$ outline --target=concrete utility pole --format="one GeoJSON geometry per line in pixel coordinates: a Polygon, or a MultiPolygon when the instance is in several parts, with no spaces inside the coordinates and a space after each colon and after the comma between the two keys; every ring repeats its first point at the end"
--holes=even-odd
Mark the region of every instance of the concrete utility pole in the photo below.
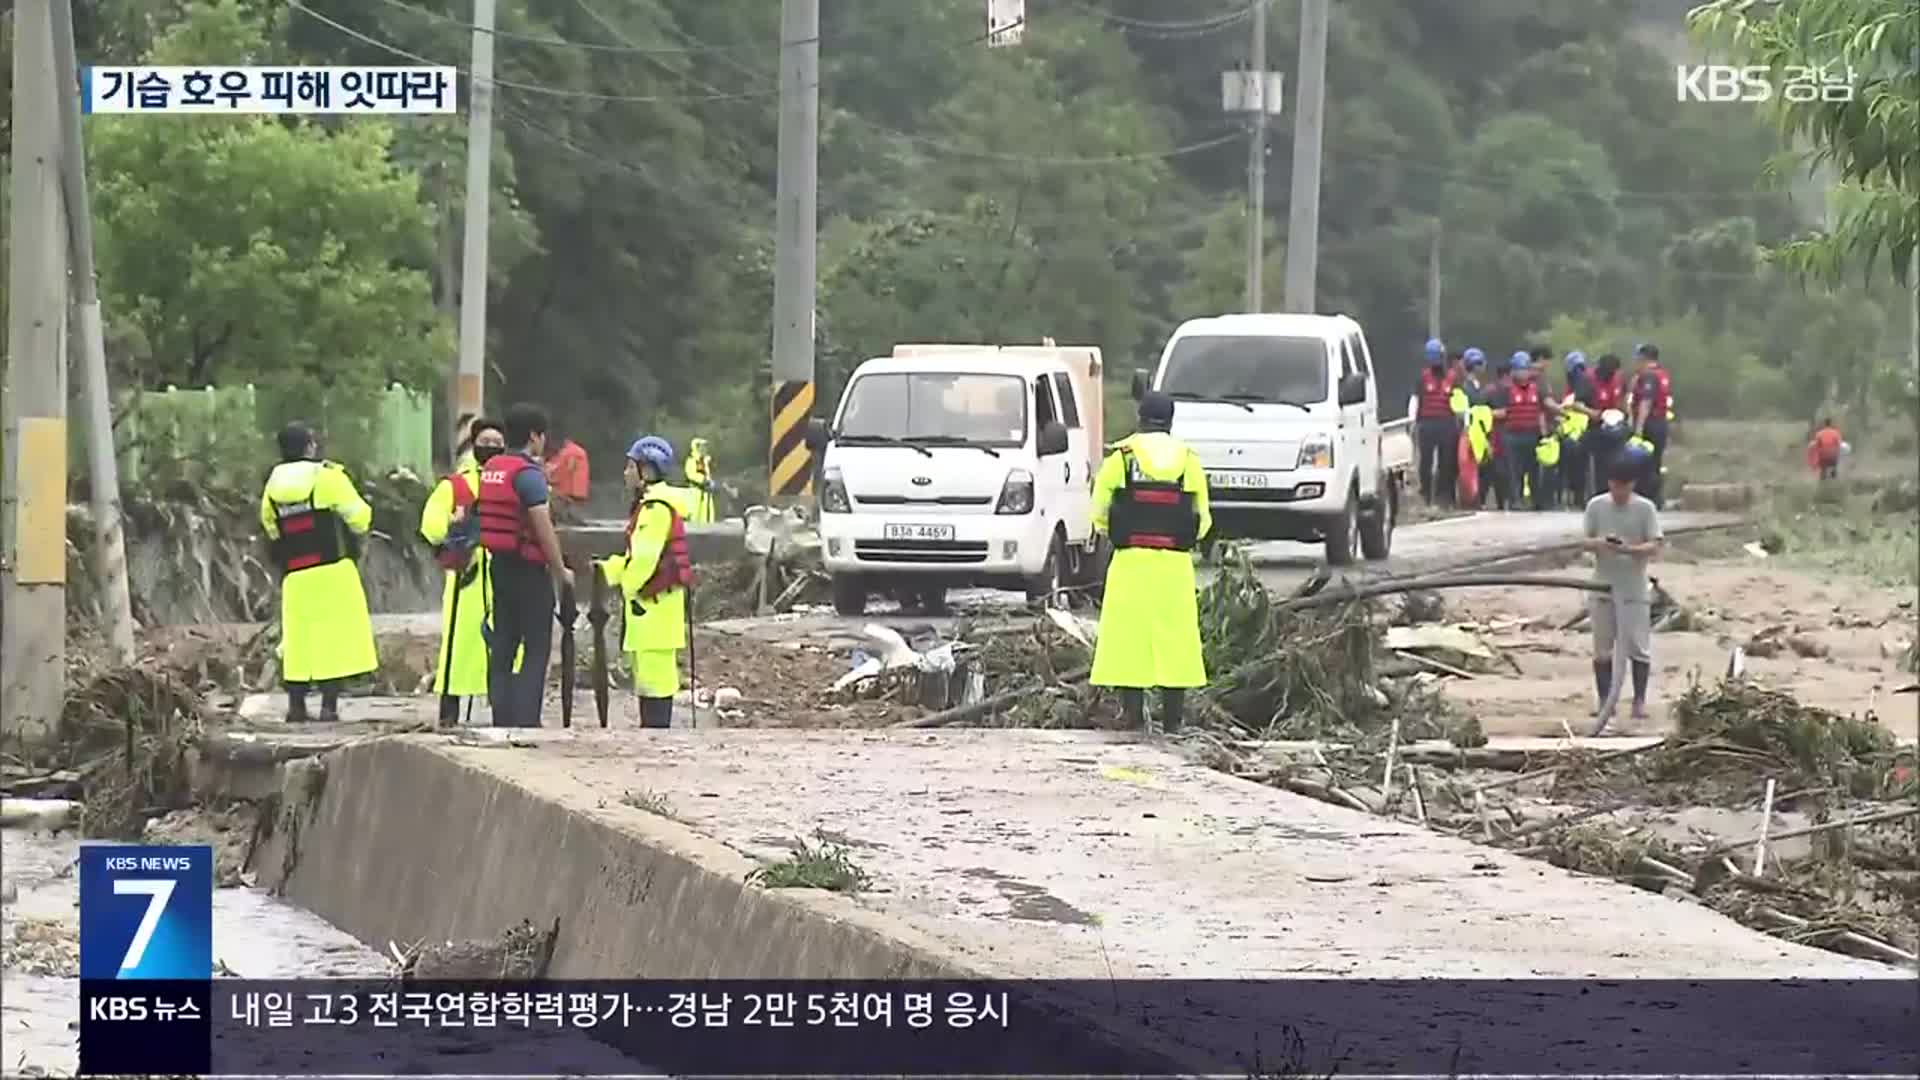
{"type": "Polygon", "coordinates": [[[86,405],[90,499],[93,522],[95,573],[112,656],[119,665],[133,663],[135,645],[121,512],[121,501],[112,425],[111,394],[104,348],[104,333],[93,253],[93,239],[79,98],[80,89],[70,0],[54,0],[52,6],[55,71],[65,154],[61,170],[71,263],[79,293],[76,302],[86,405]]]}
{"type": "Polygon", "coordinates": [[[8,527],[4,610],[5,632],[0,634],[0,699],[6,735],[30,746],[43,743],[56,731],[64,698],[67,440],[65,323],[67,266],[59,170],[60,144],[55,97],[52,0],[19,0],[14,11],[13,68],[9,353],[7,399],[11,431],[6,455],[8,527]]]}
{"type": "Polygon", "coordinates": [[[1262,88],[1262,96],[1253,112],[1249,157],[1249,216],[1246,282],[1247,286],[1247,312],[1260,313],[1264,306],[1263,270],[1264,266],[1265,182],[1266,139],[1269,111],[1264,92],[1267,80],[1266,46],[1268,1],[1255,2],[1252,18],[1252,36],[1250,52],[1250,67],[1254,84],[1262,88]]]}
{"type": "Polygon", "coordinates": [[[1430,242],[1428,266],[1427,313],[1428,338],[1435,339],[1442,337],[1441,324],[1442,291],[1441,270],[1441,248],[1442,226],[1436,218],[1430,242]]]}
{"type": "MultiPolygon", "coordinates": [[[[493,93],[495,0],[475,0],[469,87],[469,111],[459,354],[452,419],[468,413],[479,415],[483,407],[489,264],[488,259],[490,174],[493,127],[493,93]]],[[[461,433],[454,430],[451,440],[457,445],[461,433]]]]}
{"type": "Polygon", "coordinates": [[[777,241],[773,307],[772,384],[770,416],[769,496],[774,503],[811,494],[814,469],[805,433],[814,403],[817,196],[819,0],[782,0],[776,233],[777,241]]]}
{"type": "Polygon", "coordinates": [[[1326,55],[1329,20],[1329,0],[1302,0],[1301,33],[1299,55],[1299,104],[1294,127],[1293,167],[1286,260],[1286,304],[1290,311],[1306,313],[1314,312],[1317,271],[1317,242],[1325,100],[1326,55]]]}

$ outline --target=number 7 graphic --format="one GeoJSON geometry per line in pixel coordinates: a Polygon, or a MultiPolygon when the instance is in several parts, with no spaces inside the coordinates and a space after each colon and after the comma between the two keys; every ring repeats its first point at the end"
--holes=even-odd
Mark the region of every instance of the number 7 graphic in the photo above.
{"type": "Polygon", "coordinates": [[[119,968],[122,973],[138,968],[176,885],[172,879],[118,879],[113,882],[113,892],[117,895],[144,895],[149,897],[148,903],[119,968]]]}

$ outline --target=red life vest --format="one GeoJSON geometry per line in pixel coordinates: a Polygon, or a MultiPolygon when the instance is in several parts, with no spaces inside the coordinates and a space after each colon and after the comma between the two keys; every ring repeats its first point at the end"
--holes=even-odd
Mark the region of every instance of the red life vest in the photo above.
{"type": "Polygon", "coordinates": [[[1531,383],[1522,384],[1516,381],[1509,384],[1506,411],[1506,431],[1526,434],[1539,432],[1542,413],[1540,390],[1537,384],[1531,383]]]}
{"type": "Polygon", "coordinates": [[[451,489],[454,510],[466,509],[469,514],[459,522],[450,524],[447,534],[434,549],[436,561],[444,569],[455,572],[466,571],[473,562],[473,551],[480,542],[479,520],[473,510],[475,495],[463,474],[457,472],[448,477],[451,489]]]}
{"type": "Polygon", "coordinates": [[[277,531],[271,545],[273,557],[283,575],[306,569],[327,565],[352,557],[345,536],[345,523],[332,509],[316,509],[313,504],[314,488],[310,487],[307,496],[299,502],[289,503],[274,502],[277,531]]]}
{"type": "Polygon", "coordinates": [[[1121,449],[1125,472],[1124,484],[1116,491],[1109,512],[1109,535],[1115,549],[1142,548],[1177,551],[1193,551],[1198,539],[1199,519],[1193,494],[1184,488],[1184,472],[1170,481],[1145,477],[1130,449],[1121,449]]]}
{"type": "Polygon", "coordinates": [[[1430,368],[1422,372],[1420,378],[1418,419],[1450,419],[1452,415],[1450,396],[1453,385],[1452,377],[1446,374],[1436,375],[1430,368]]]}
{"type": "Polygon", "coordinates": [[[1646,390],[1645,398],[1650,404],[1647,416],[1648,423],[1664,423],[1670,398],[1671,385],[1669,372],[1657,364],[1653,364],[1636,380],[1635,389],[1636,399],[1646,390]]]}
{"type": "Polygon", "coordinates": [[[1616,371],[1610,379],[1603,379],[1596,374],[1592,376],[1593,398],[1592,408],[1597,411],[1619,408],[1623,389],[1621,375],[1616,371]]]}
{"type": "Polygon", "coordinates": [[[545,553],[528,527],[527,516],[515,487],[515,478],[522,469],[540,467],[522,453],[502,453],[496,455],[481,467],[480,486],[474,501],[474,510],[479,522],[480,544],[492,554],[515,556],[527,562],[545,565],[545,553]]]}
{"type": "Polygon", "coordinates": [[[643,499],[631,514],[626,532],[629,548],[643,507],[654,505],[664,507],[670,515],[669,535],[650,577],[642,586],[639,593],[641,598],[650,600],[675,588],[690,589],[695,581],[683,517],[673,504],[661,499],[643,499]]]}

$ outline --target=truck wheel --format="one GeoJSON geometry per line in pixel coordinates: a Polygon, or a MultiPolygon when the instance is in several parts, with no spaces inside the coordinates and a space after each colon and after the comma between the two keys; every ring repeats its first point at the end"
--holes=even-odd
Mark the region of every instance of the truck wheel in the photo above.
{"type": "Polygon", "coordinates": [[[1394,529],[1396,524],[1398,492],[1388,477],[1381,477],[1379,493],[1372,510],[1362,518],[1360,525],[1360,542],[1365,558],[1372,561],[1381,561],[1388,558],[1394,529]]]}
{"type": "Polygon", "coordinates": [[[844,616],[859,616],[865,613],[868,596],[865,583],[859,579],[849,576],[835,575],[831,580],[832,605],[837,613],[844,616]]]}
{"type": "Polygon", "coordinates": [[[1027,604],[1031,609],[1039,610],[1049,606],[1066,607],[1066,595],[1061,593],[1063,557],[1061,539],[1056,535],[1050,543],[1047,557],[1039,574],[1026,581],[1027,604]]]}
{"type": "Polygon", "coordinates": [[[1325,554],[1328,564],[1334,566],[1347,566],[1353,564],[1359,556],[1359,543],[1360,521],[1357,494],[1350,492],[1343,511],[1339,517],[1329,524],[1325,537],[1325,554]]]}

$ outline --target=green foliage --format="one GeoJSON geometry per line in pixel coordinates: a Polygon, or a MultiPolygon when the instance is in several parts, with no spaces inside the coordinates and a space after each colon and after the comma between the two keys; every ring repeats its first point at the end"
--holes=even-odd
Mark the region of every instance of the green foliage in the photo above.
{"type": "Polygon", "coordinates": [[[1853,196],[1828,231],[1780,247],[1776,257],[1798,271],[1836,279],[1850,268],[1887,267],[1898,281],[1907,281],[1914,252],[1920,248],[1920,65],[1920,9],[1908,0],[1811,0],[1755,6],[1750,0],[1712,0],[1689,15],[1690,24],[1702,39],[1726,45],[1744,61],[1774,68],[1810,67],[1856,78],[1852,100],[1796,102],[1778,94],[1766,107],[1783,133],[1812,146],[1803,156],[1808,167],[1829,169],[1852,188],[1853,196]]]}

